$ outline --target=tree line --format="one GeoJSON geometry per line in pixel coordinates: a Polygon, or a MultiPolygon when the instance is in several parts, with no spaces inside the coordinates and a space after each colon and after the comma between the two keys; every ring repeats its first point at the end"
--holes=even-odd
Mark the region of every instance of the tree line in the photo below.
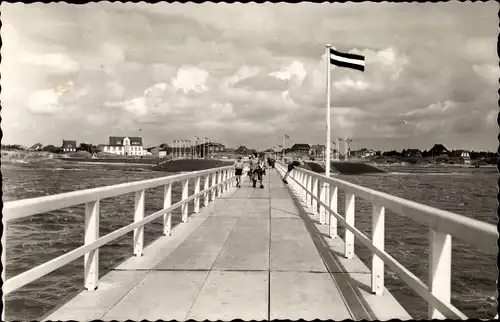
{"type": "MultiPolygon", "coordinates": [[[[470,158],[473,159],[485,159],[496,158],[500,155],[496,152],[478,151],[469,151],[470,158]]],[[[381,156],[392,157],[407,157],[408,151],[410,150],[403,149],[402,151],[398,151],[394,150],[384,152],[378,151],[377,150],[377,155],[381,156]]],[[[436,156],[434,155],[433,155],[432,151],[425,150],[420,153],[423,158],[436,156]]]]}

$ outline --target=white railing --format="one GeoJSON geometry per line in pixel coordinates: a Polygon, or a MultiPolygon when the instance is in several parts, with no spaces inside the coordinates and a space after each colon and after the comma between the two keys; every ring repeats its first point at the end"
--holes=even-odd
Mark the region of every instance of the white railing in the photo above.
{"type": "MultiPolygon", "coordinates": [[[[312,207],[314,212],[320,215],[320,224],[329,224],[329,234],[331,238],[337,238],[337,222],[345,227],[345,247],[344,254],[346,258],[354,258],[354,236],[372,252],[371,279],[371,289],[374,294],[381,295],[384,288],[384,264],[392,270],[409,286],[427,302],[429,306],[428,315],[430,319],[437,318],[467,319],[467,316],[451,304],[451,246],[452,236],[477,247],[482,253],[497,255],[497,245],[498,235],[497,228],[493,225],[453,213],[428,206],[357,185],[335,178],[330,178],[302,168],[294,168],[289,177],[290,186],[302,200],[306,207],[312,207]],[[398,214],[403,215],[429,228],[430,247],[429,256],[429,281],[428,286],[384,250],[385,214],[386,208],[398,214]],[[355,227],[355,197],[359,197],[372,203],[372,237],[368,237],[355,227]],[[343,189],[345,196],[345,217],[341,216],[338,212],[338,189],[343,189]]],[[[282,175],[286,170],[282,164],[276,162],[276,167],[282,175]]]]}
{"type": "MultiPolygon", "coordinates": [[[[204,194],[204,207],[232,187],[235,179],[232,166],[218,168],[154,179],[59,194],[43,197],[20,200],[5,203],[3,209],[3,223],[6,228],[9,221],[67,207],[85,204],[84,245],[56,258],[15,276],[7,280],[3,286],[3,291],[5,295],[79,258],[84,256],[84,285],[87,290],[92,291],[96,289],[98,284],[99,248],[117,238],[133,231],[133,252],[135,256],[142,256],[144,243],[144,226],[163,215],[164,235],[169,236],[172,229],[171,212],[181,206],[182,222],[186,222],[188,218],[188,203],[194,199],[194,213],[198,213],[200,208],[200,196],[204,194]],[[101,237],[99,235],[100,200],[126,194],[135,192],[135,202],[134,223],[121,228],[101,237]],[[163,209],[145,217],[144,213],[146,189],[154,188],[164,185],[164,204],[163,209]],[[180,201],[172,205],[172,184],[180,182],[182,186],[182,197],[180,201]],[[188,196],[188,190],[190,180],[194,180],[194,195],[188,196]],[[200,191],[201,177],[204,177],[204,188],[200,191]]],[[[5,250],[5,237],[2,241],[5,250]]]]}

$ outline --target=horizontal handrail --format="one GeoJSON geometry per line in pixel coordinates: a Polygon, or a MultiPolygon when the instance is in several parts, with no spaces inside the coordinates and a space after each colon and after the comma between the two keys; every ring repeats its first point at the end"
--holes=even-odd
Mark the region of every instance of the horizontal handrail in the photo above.
{"type": "MultiPolygon", "coordinates": [[[[142,255],[142,241],[138,233],[144,225],[162,216],[167,216],[164,225],[171,225],[171,212],[179,207],[183,207],[183,222],[185,215],[187,221],[187,204],[194,200],[196,213],[199,209],[199,197],[205,194],[205,205],[208,205],[207,194],[212,193],[212,201],[223,192],[229,190],[230,184],[234,182],[233,167],[228,166],[218,168],[161,178],[98,188],[90,189],[74,192],[10,202],[9,217],[4,218],[4,222],[17,218],[20,218],[60,208],[61,204],[73,206],[83,203],[94,203],[99,200],[132,192],[142,192],[149,188],[161,186],[169,187],[165,202],[164,208],[148,216],[143,216],[144,201],[138,202],[143,194],[136,195],[136,214],[139,208],[140,217],[136,217],[135,222],[112,232],[104,236],[98,237],[98,223],[97,225],[96,238],[85,242],[85,244],[67,253],[17,275],[7,280],[3,287],[4,294],[8,294],[29,283],[85,255],[86,280],[88,273],[92,275],[89,283],[94,288],[96,288],[98,264],[89,254],[97,252],[100,247],[134,230],[134,252],[137,248],[138,253],[142,255]],[[183,182],[183,195],[182,200],[170,206],[171,184],[178,181],[183,182]],[[187,197],[187,180],[197,178],[195,185],[195,193],[187,197]],[[199,185],[202,175],[206,178],[204,189],[200,191],[199,185]],[[209,175],[212,175],[212,185],[208,183],[209,175]],[[38,204],[42,205],[41,210],[37,209],[38,204]],[[113,191],[112,187],[117,187],[118,191],[113,191]],[[64,198],[70,198],[69,202],[64,198]]],[[[93,221],[86,216],[85,234],[90,231],[89,224],[93,221]]],[[[164,230],[170,234],[170,227],[164,230]]],[[[93,220],[99,220],[97,215],[93,220]]]]}
{"type": "Polygon", "coordinates": [[[3,219],[8,221],[63,208],[74,206],[98,199],[100,200],[134,192],[140,190],[157,187],[174,182],[186,180],[219,171],[232,169],[232,166],[226,166],[217,168],[170,176],[152,179],[94,188],[59,194],[13,201],[4,203],[3,212],[3,219]]]}
{"type": "Polygon", "coordinates": [[[308,175],[319,178],[324,182],[336,186],[361,198],[369,202],[382,204],[387,208],[401,215],[408,217],[412,220],[430,227],[435,230],[447,233],[465,242],[477,247],[486,253],[496,255],[498,250],[497,247],[498,233],[497,229],[494,225],[490,224],[454,213],[405,199],[372,189],[354,184],[337,178],[333,178],[302,168],[295,168],[308,175]]]}
{"type": "MultiPolygon", "coordinates": [[[[345,252],[347,258],[349,252],[354,250],[353,239],[348,243],[347,239],[356,237],[360,241],[372,252],[372,291],[378,295],[382,293],[380,289],[383,284],[383,263],[397,274],[418,294],[429,303],[429,318],[438,318],[446,316],[458,319],[467,319],[467,316],[450,303],[451,281],[451,237],[459,231],[457,238],[462,239],[463,234],[486,234],[488,241],[477,241],[477,235],[465,239],[487,253],[496,253],[496,242],[498,234],[494,226],[486,223],[424,205],[360,186],[335,178],[330,178],[302,168],[297,168],[290,177],[293,181],[292,187],[297,190],[308,206],[313,206],[315,212],[320,208],[320,222],[323,223],[322,210],[330,213],[330,237],[335,237],[337,227],[331,227],[339,222],[346,230],[345,252]],[[384,250],[384,226],[385,206],[401,215],[407,215],[410,210],[411,218],[430,227],[431,238],[430,265],[430,287],[424,283],[384,250]],[[372,202],[372,223],[373,227],[372,240],[360,231],[354,227],[354,195],[372,202]],[[344,189],[346,194],[346,217],[342,217],[337,211],[337,187],[344,189]],[[422,213],[426,214],[426,220],[419,220],[414,217],[422,213]],[[321,183],[325,184],[321,193],[317,193],[317,186],[321,183]],[[334,191],[330,197],[326,192],[331,186],[334,191]],[[438,216],[437,220],[428,219],[432,215],[438,216]],[[494,240],[493,248],[489,243],[494,240]],[[450,229],[447,225],[455,226],[450,229]]],[[[281,173],[286,172],[281,163],[276,166],[281,173]]]]}

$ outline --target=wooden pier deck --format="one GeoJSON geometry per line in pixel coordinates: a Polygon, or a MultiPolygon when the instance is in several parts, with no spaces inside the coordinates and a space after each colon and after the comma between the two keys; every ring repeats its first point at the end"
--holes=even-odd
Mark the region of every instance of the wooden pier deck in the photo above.
{"type": "Polygon", "coordinates": [[[319,225],[318,216],[308,212],[288,187],[282,183],[280,175],[276,170],[270,170],[265,178],[265,189],[253,189],[246,177],[241,188],[232,188],[215,201],[174,229],[171,236],[163,236],[144,249],[143,256],[130,258],[100,279],[96,291],[83,291],[74,298],[44,318],[48,320],[145,320],[224,320],[241,319],[246,320],[295,319],[371,320],[412,319],[386,289],[380,297],[371,293],[370,270],[356,257],[347,260],[343,255],[344,246],[341,238],[327,238],[328,225],[319,225]]]}

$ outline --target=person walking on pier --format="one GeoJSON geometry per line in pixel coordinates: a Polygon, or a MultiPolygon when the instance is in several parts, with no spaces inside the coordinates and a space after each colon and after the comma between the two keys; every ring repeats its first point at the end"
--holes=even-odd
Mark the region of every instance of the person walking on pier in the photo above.
{"type": "Polygon", "coordinates": [[[235,173],[237,185],[238,188],[242,187],[241,186],[241,179],[243,170],[244,162],[243,162],[241,157],[238,157],[234,164],[235,169],[235,173]]]}
{"type": "Polygon", "coordinates": [[[253,186],[255,189],[258,176],[258,165],[259,159],[258,161],[257,153],[253,153],[253,155],[251,156],[249,161],[250,169],[248,173],[250,179],[253,184],[253,186]]]}
{"type": "MultiPolygon", "coordinates": [[[[257,167],[256,172],[257,170],[257,179],[259,180],[260,184],[260,188],[262,189],[264,188],[263,181],[263,177],[266,173],[266,166],[264,158],[264,156],[262,156],[258,158],[257,167]]],[[[253,186],[255,189],[256,185],[256,180],[254,180],[253,186]]]]}
{"type": "Polygon", "coordinates": [[[299,156],[298,160],[295,160],[291,162],[288,166],[288,170],[284,177],[283,178],[283,182],[287,184],[288,184],[287,180],[286,180],[291,172],[294,168],[303,164],[302,158],[300,157],[299,156]]]}

